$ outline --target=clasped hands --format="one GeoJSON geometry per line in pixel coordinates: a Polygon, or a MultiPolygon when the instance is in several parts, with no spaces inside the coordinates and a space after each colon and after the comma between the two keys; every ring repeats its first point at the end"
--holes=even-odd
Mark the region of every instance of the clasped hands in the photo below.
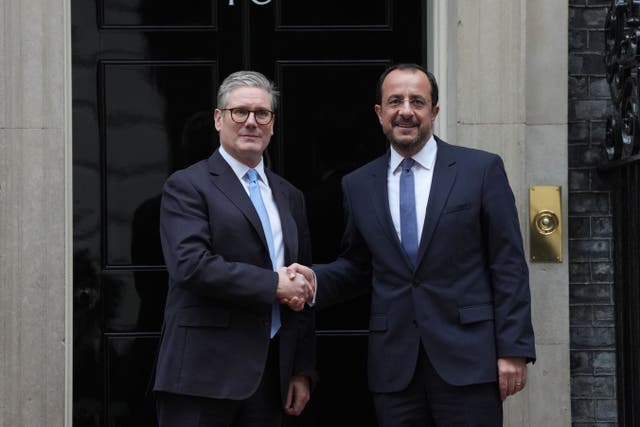
{"type": "Polygon", "coordinates": [[[293,311],[300,311],[304,309],[306,303],[312,301],[314,297],[316,289],[315,276],[310,268],[296,263],[287,267],[283,267],[278,270],[279,279],[276,295],[280,303],[288,305],[293,311]]]}

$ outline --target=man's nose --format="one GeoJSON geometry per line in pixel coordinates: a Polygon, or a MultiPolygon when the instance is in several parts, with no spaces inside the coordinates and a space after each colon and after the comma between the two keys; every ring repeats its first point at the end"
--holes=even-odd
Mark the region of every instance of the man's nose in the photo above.
{"type": "Polygon", "coordinates": [[[257,122],[255,118],[255,112],[251,111],[248,116],[246,121],[245,122],[245,126],[257,126],[257,122]]]}
{"type": "Polygon", "coordinates": [[[399,114],[403,115],[404,116],[408,116],[413,115],[413,111],[410,100],[408,99],[404,99],[399,109],[399,114]]]}

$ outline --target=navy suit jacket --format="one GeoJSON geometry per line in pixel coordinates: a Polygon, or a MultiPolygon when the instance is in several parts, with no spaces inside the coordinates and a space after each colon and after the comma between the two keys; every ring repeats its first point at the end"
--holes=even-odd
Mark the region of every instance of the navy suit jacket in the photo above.
{"type": "MultiPolygon", "coordinates": [[[[169,275],[169,291],[166,304],[163,334],[157,364],[154,390],[219,399],[245,399],[252,395],[259,385],[264,369],[270,341],[271,307],[276,298],[278,275],[273,270],[261,222],[245,189],[227,162],[217,150],[211,157],[173,174],[164,185],[160,221],[162,246],[169,275]]],[[[280,338],[280,370],[282,398],[284,402],[290,377],[295,374],[303,374],[315,379],[315,355],[314,314],[308,308],[298,314],[282,304],[280,338]]],[[[310,239],[302,193],[285,180],[267,170],[266,174],[278,209],[282,225],[286,265],[292,262],[309,263],[311,259],[310,239]]]]}
{"type": "Polygon", "coordinates": [[[497,357],[525,357],[531,361],[535,359],[534,339],[531,321],[528,273],[514,198],[500,157],[487,152],[449,145],[437,138],[438,149],[416,268],[410,262],[395,231],[389,208],[387,178],[389,152],[343,178],[343,190],[346,225],[341,256],[332,263],[314,267],[318,280],[317,304],[321,307],[370,288],[371,300],[368,360],[369,386],[373,392],[394,392],[406,388],[414,373],[419,347],[422,343],[432,365],[445,381],[455,386],[491,382],[497,380],[497,357]]]}

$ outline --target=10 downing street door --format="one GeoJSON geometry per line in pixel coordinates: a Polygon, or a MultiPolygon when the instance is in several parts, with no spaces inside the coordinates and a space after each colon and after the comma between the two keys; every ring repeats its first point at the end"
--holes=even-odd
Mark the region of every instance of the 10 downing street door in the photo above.
{"type": "MultiPolygon", "coordinates": [[[[306,196],[315,263],[332,261],[338,253],[342,226],[340,180],[343,175],[384,152],[388,147],[373,110],[376,80],[384,68],[393,62],[426,62],[426,0],[191,0],[183,3],[170,0],[72,0],[74,235],[74,426],[156,426],[153,405],[146,393],[161,330],[167,280],[159,239],[159,202],[163,181],[174,171],[209,156],[218,144],[211,120],[218,84],[231,72],[246,68],[262,72],[275,82],[282,94],[268,156],[268,166],[300,188],[306,196]]],[[[291,426],[375,426],[366,380],[366,355],[368,320],[368,295],[364,295],[349,302],[317,313],[318,365],[320,380],[302,417],[286,421],[291,426]]]]}

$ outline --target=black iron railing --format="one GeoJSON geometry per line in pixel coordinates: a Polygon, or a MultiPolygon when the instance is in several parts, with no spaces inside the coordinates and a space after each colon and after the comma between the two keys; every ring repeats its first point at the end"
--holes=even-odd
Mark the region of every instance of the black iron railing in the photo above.
{"type": "Polygon", "coordinates": [[[608,10],[605,29],[605,55],[606,75],[611,94],[612,110],[607,120],[607,132],[604,147],[607,159],[603,168],[611,183],[614,215],[616,332],[617,344],[617,373],[619,426],[640,426],[640,129],[640,0],[613,0],[608,10]]]}
{"type": "Polygon", "coordinates": [[[607,121],[607,134],[605,148],[609,160],[625,159],[637,154],[640,148],[640,111],[639,82],[640,60],[640,1],[632,0],[613,0],[607,15],[605,27],[605,56],[606,76],[610,88],[613,107],[613,111],[607,121]]]}

